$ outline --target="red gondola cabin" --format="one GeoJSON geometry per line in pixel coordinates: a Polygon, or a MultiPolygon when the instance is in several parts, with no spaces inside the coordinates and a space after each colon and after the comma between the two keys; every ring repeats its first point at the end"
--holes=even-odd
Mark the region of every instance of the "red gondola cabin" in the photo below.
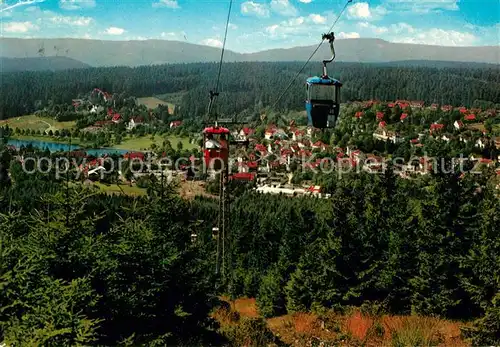
{"type": "Polygon", "coordinates": [[[205,168],[208,169],[220,170],[222,167],[222,163],[224,163],[224,167],[227,167],[228,161],[229,148],[228,144],[229,144],[228,140],[230,132],[227,128],[214,126],[216,127],[208,127],[203,130],[203,148],[205,164],[205,168]]]}

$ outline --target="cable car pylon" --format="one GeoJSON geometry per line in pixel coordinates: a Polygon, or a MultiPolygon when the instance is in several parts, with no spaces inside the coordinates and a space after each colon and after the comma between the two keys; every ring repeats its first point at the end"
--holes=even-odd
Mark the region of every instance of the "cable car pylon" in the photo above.
{"type": "MultiPolygon", "coordinates": [[[[235,124],[234,120],[222,120],[216,115],[212,126],[204,127],[203,134],[203,152],[204,156],[203,165],[203,169],[205,174],[211,173],[219,176],[219,201],[217,221],[217,226],[212,229],[213,236],[216,238],[216,259],[215,272],[217,276],[220,272],[225,281],[227,262],[226,248],[229,244],[228,222],[229,220],[229,205],[227,193],[227,186],[229,174],[229,137],[230,133],[229,129],[220,126],[220,124],[235,124]]],[[[211,118],[216,100],[219,95],[219,86],[223,60],[233,0],[230,0],[228,13],[226,22],[224,39],[219,64],[215,86],[209,93],[209,101],[205,125],[209,125],[208,122],[211,118]]]]}

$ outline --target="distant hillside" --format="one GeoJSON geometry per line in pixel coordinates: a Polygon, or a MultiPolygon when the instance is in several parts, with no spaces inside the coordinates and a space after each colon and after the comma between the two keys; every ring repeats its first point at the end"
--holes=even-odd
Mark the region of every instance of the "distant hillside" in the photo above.
{"type": "Polygon", "coordinates": [[[41,57],[19,58],[10,58],[0,57],[0,72],[8,72],[31,71],[54,71],[86,68],[90,67],[89,65],[77,60],[71,58],[58,56],[54,56],[52,57],[41,57]]]}
{"type": "Polygon", "coordinates": [[[444,68],[461,69],[470,68],[483,69],[481,68],[492,69],[490,68],[496,69],[500,68],[499,64],[469,62],[449,61],[422,60],[421,60],[406,60],[402,61],[398,61],[379,63],[374,63],[370,66],[379,67],[398,67],[402,68],[413,67],[420,67],[437,68],[439,69],[444,68]]]}
{"type": "MultiPolygon", "coordinates": [[[[471,62],[481,63],[500,64],[500,46],[466,47],[458,47],[436,46],[415,44],[393,43],[378,39],[346,39],[344,40],[337,40],[335,44],[336,55],[336,61],[375,63],[402,61],[440,61],[470,63],[471,62]]],[[[248,60],[263,61],[305,61],[317,46],[308,46],[306,47],[298,47],[287,49],[279,49],[269,50],[251,54],[245,56],[248,60]]],[[[315,57],[319,60],[323,57],[328,57],[330,54],[328,45],[324,44],[315,57]]]]}
{"type": "MultiPolygon", "coordinates": [[[[105,66],[133,66],[170,63],[215,62],[220,58],[220,49],[206,46],[177,41],[156,40],[134,41],[108,41],[77,39],[32,39],[0,38],[0,45],[2,49],[0,55],[12,58],[37,56],[40,47],[61,47],[66,52],[66,56],[96,67],[105,66]]],[[[394,43],[378,39],[345,39],[336,41],[337,61],[352,62],[377,63],[400,61],[431,61],[461,62],[465,64],[473,62],[482,63],[500,64],[500,46],[470,47],[452,47],[394,43]]],[[[305,61],[316,46],[306,46],[286,49],[275,49],[252,53],[240,54],[227,49],[224,60],[230,62],[255,61],[305,61]]],[[[329,47],[325,44],[318,52],[315,58],[320,61],[322,57],[329,57],[329,47]]],[[[56,54],[48,49],[44,52],[48,56],[56,54]]]]}

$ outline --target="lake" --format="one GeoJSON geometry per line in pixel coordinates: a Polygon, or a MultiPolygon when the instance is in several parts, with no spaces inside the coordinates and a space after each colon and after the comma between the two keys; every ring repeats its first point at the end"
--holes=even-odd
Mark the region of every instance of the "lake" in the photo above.
{"type": "MultiPolygon", "coordinates": [[[[19,148],[23,146],[26,147],[30,145],[37,148],[43,149],[47,148],[51,152],[68,151],[69,148],[72,150],[78,150],[81,148],[76,145],[72,145],[69,147],[69,144],[59,143],[47,141],[35,140],[23,140],[11,139],[7,141],[7,145],[13,146],[19,148]]],[[[114,154],[118,154],[122,155],[128,152],[132,152],[131,150],[108,148],[99,148],[97,149],[83,149],[88,154],[97,157],[114,154]]]]}

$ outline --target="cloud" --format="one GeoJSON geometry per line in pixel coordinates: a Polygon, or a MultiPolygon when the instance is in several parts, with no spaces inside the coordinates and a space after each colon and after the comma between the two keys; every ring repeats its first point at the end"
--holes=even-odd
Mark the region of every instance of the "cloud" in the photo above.
{"type": "Polygon", "coordinates": [[[60,24],[74,26],[87,26],[93,22],[93,18],[89,17],[78,17],[60,16],[50,17],[48,20],[55,24],[60,24]]]}
{"type": "Polygon", "coordinates": [[[350,18],[369,19],[372,15],[369,6],[369,4],[365,2],[361,2],[359,3],[355,3],[355,4],[348,7],[348,14],[350,18]]]}
{"type": "Polygon", "coordinates": [[[444,10],[455,11],[459,10],[458,4],[459,0],[383,0],[384,4],[392,9],[400,12],[403,11],[408,11],[416,13],[426,13],[444,10]]]}
{"type": "Polygon", "coordinates": [[[283,16],[296,16],[298,13],[297,9],[288,1],[290,0],[271,0],[270,6],[273,11],[274,12],[279,14],[283,16]]]}
{"type": "Polygon", "coordinates": [[[352,32],[344,33],[346,32],[341,32],[336,36],[340,39],[347,39],[360,38],[360,34],[356,32],[352,32]]]}
{"type": "Polygon", "coordinates": [[[222,48],[223,44],[220,40],[212,38],[208,38],[201,41],[200,44],[213,47],[222,48]]]}
{"type": "Polygon", "coordinates": [[[326,23],[326,17],[324,17],[318,14],[310,14],[309,17],[311,20],[313,22],[317,24],[322,24],[326,23]]]}
{"type": "Polygon", "coordinates": [[[308,4],[311,3],[312,0],[298,0],[302,3],[308,4]]]}
{"type": "Polygon", "coordinates": [[[238,29],[238,26],[232,23],[229,23],[229,28],[234,30],[238,29]]]}
{"type": "Polygon", "coordinates": [[[183,31],[179,32],[163,32],[159,35],[163,38],[169,40],[176,40],[178,41],[183,40],[187,40],[187,34],[183,31]]]}
{"type": "Polygon", "coordinates": [[[106,29],[105,33],[109,35],[121,35],[126,31],[122,28],[114,27],[110,27],[106,29]]]}
{"type": "Polygon", "coordinates": [[[246,1],[241,4],[241,13],[244,15],[260,17],[269,17],[270,13],[268,6],[264,4],[260,4],[252,1],[246,1]]]}
{"type": "Polygon", "coordinates": [[[405,32],[408,33],[413,33],[415,32],[415,28],[412,26],[406,23],[400,22],[401,23],[392,24],[390,25],[390,29],[392,33],[396,34],[400,34],[405,32]]]}
{"type": "Polygon", "coordinates": [[[362,29],[366,29],[370,31],[370,32],[378,35],[389,32],[389,28],[382,26],[377,26],[367,22],[359,22],[358,24],[357,22],[357,27],[362,29]]]}
{"type": "Polygon", "coordinates": [[[95,0],[59,0],[59,5],[61,9],[70,10],[78,10],[86,8],[92,8],[96,6],[96,4],[95,0]]]}
{"type": "Polygon", "coordinates": [[[324,30],[324,25],[327,21],[327,18],[317,14],[311,14],[306,17],[301,16],[293,18],[283,21],[278,24],[270,25],[264,29],[264,33],[268,35],[271,38],[287,38],[288,35],[301,36],[305,36],[309,37],[312,32],[321,32],[321,30],[324,30]]]}
{"type": "Polygon", "coordinates": [[[159,0],[159,1],[152,4],[153,7],[155,8],[164,7],[176,9],[181,7],[178,4],[177,0],[159,0]]]}
{"type": "Polygon", "coordinates": [[[396,42],[418,44],[449,46],[472,46],[478,41],[478,37],[470,33],[453,30],[446,30],[437,28],[433,28],[428,30],[415,30],[413,35],[406,37],[397,37],[392,41],[396,42]]]}
{"type": "Polygon", "coordinates": [[[3,31],[7,32],[8,33],[25,33],[34,30],[38,30],[39,28],[38,26],[28,21],[26,22],[13,22],[5,23],[3,26],[3,31]]]}
{"type": "Polygon", "coordinates": [[[381,6],[372,7],[366,2],[360,2],[352,5],[347,9],[347,14],[348,18],[352,19],[365,20],[378,20],[385,16],[389,11],[385,7],[381,6]]]}

